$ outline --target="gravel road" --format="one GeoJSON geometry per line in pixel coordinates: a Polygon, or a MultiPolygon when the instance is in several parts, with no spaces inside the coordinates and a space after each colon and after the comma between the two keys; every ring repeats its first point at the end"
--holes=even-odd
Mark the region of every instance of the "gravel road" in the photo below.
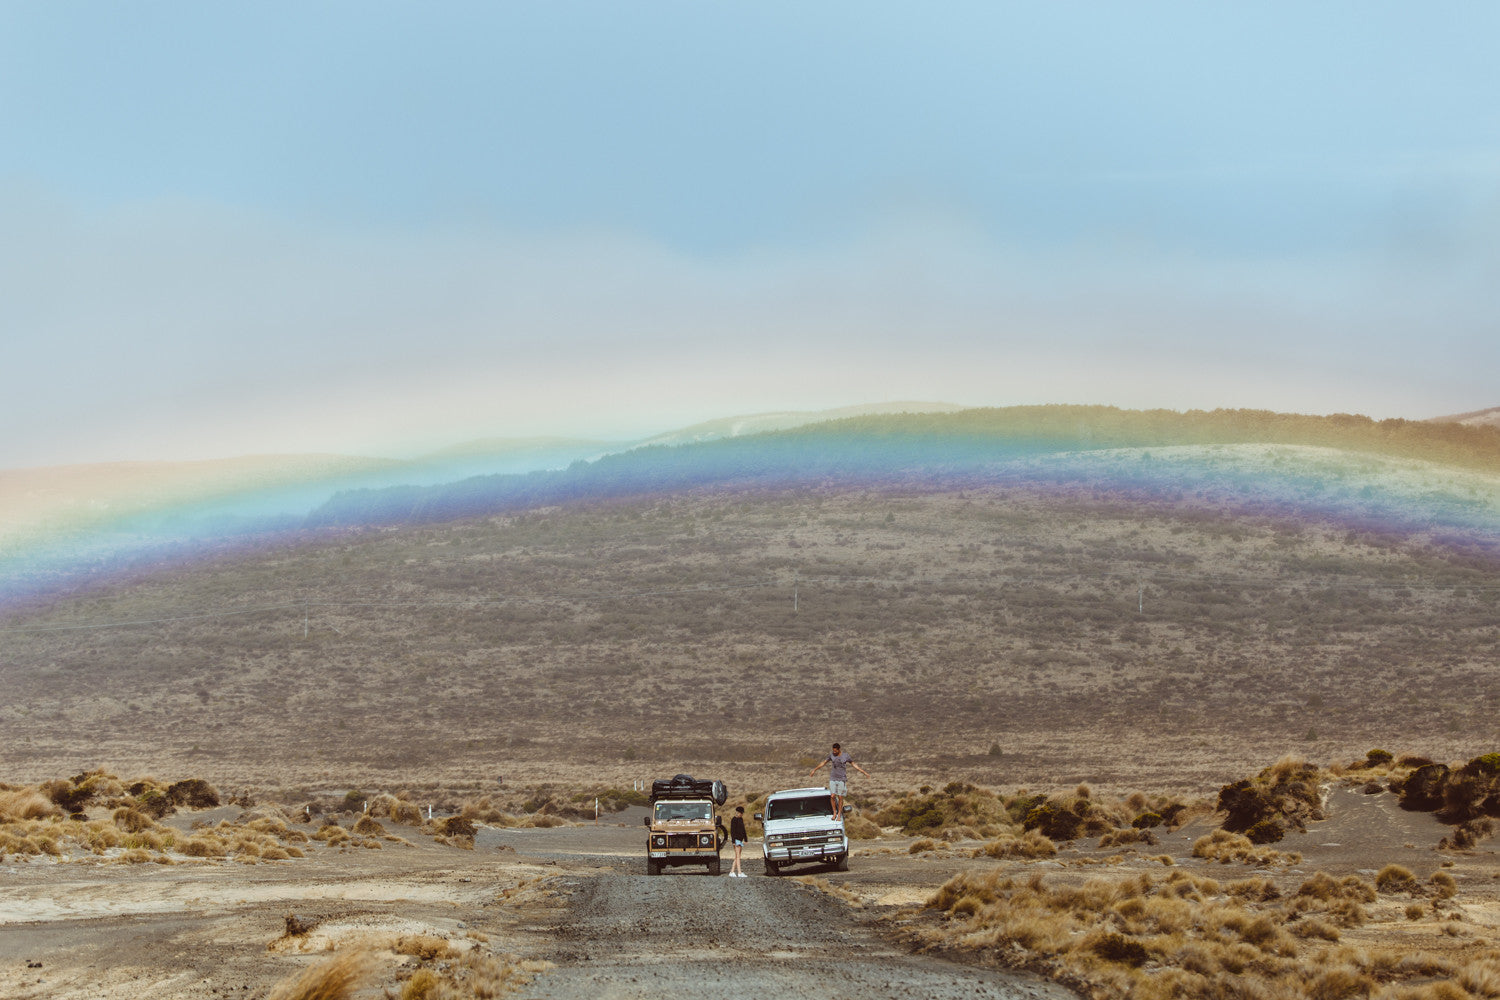
{"type": "Polygon", "coordinates": [[[753,877],[742,879],[673,872],[656,878],[637,874],[604,874],[585,878],[561,877],[556,884],[567,900],[555,921],[535,928],[544,945],[535,952],[558,966],[538,979],[520,996],[561,1000],[612,998],[723,998],[729,996],[919,998],[942,1000],[1074,998],[1067,989],[1029,976],[978,969],[898,950],[861,925],[848,908],[812,886],[784,879],[753,877]]]}

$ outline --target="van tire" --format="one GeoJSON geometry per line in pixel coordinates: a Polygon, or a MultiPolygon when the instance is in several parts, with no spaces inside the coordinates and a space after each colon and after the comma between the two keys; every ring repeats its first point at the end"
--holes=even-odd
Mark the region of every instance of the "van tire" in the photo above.
{"type": "Polygon", "coordinates": [[[710,875],[719,876],[722,871],[722,862],[720,858],[715,858],[707,863],[707,868],[710,875]]]}
{"type": "Polygon", "coordinates": [[[840,872],[845,872],[849,871],[848,853],[847,852],[838,856],[834,864],[834,870],[840,872]]]}
{"type": "Polygon", "coordinates": [[[655,876],[661,874],[661,864],[654,860],[648,859],[646,863],[646,872],[648,876],[655,876]]]}
{"type": "Polygon", "coordinates": [[[769,860],[764,861],[765,874],[773,877],[779,875],[779,866],[777,862],[769,860]]]}

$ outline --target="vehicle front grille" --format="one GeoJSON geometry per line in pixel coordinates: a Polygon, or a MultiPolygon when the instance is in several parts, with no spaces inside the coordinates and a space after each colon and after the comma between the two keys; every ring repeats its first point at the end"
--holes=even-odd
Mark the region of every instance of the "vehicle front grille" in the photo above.
{"type": "Polygon", "coordinates": [[[690,833],[676,833],[669,835],[669,841],[668,845],[670,849],[695,849],[698,845],[698,835],[690,833]]]}
{"type": "Polygon", "coordinates": [[[790,851],[805,847],[832,848],[840,848],[842,844],[842,839],[837,832],[818,832],[789,836],[774,839],[790,851]]]}

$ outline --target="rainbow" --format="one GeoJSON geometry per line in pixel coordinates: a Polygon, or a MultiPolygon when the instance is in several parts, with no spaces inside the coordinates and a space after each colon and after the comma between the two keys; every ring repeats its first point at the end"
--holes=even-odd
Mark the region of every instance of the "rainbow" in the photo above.
{"type": "Polygon", "coordinates": [[[577,442],[542,452],[409,462],[318,456],[272,457],[179,465],[128,465],[0,473],[0,600],[12,608],[46,596],[107,585],[137,571],[318,540],[336,532],[386,525],[433,523],[548,505],[696,490],[858,486],[944,489],[981,484],[1106,493],[1130,502],[1205,503],[1244,514],[1326,522],[1411,536],[1477,552],[1500,563],[1500,430],[1350,417],[1308,417],[1256,411],[1126,411],[1103,407],[1020,407],[943,413],[864,416],[757,434],[683,444],[609,447],[598,442],[577,442]]]}

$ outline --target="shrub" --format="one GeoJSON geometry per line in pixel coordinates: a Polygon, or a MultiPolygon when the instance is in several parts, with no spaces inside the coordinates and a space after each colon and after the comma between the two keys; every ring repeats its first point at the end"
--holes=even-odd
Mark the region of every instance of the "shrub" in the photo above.
{"type": "Polygon", "coordinates": [[[1098,845],[1100,849],[1124,846],[1131,844],[1143,844],[1147,846],[1156,846],[1160,841],[1149,829],[1135,828],[1114,830],[1104,835],[1100,840],[1098,845]]]}
{"type": "Polygon", "coordinates": [[[352,832],[364,836],[381,836],[387,832],[385,827],[377,820],[368,815],[362,815],[352,828],[352,832]]]}
{"type": "Polygon", "coordinates": [[[434,971],[423,968],[414,972],[403,988],[400,995],[401,1000],[435,1000],[444,990],[442,981],[434,971]]]}
{"type": "Polygon", "coordinates": [[[992,841],[976,852],[995,858],[1017,857],[1022,858],[1037,858],[1054,856],[1058,850],[1052,841],[1036,830],[1029,830],[1018,836],[1007,836],[992,841]]]}
{"type": "Polygon", "coordinates": [[[1266,819],[1256,823],[1246,831],[1246,837],[1252,844],[1263,844],[1276,843],[1283,839],[1284,832],[1280,824],[1274,820],[1266,819]]]}
{"type": "Polygon", "coordinates": [[[1390,764],[1394,759],[1394,755],[1390,752],[1383,749],[1376,748],[1367,751],[1365,766],[1373,768],[1390,764]]]}
{"type": "Polygon", "coordinates": [[[1237,780],[1221,788],[1215,810],[1226,813],[1223,829],[1242,834],[1262,822],[1273,821],[1305,831],[1305,821],[1322,818],[1317,768],[1296,757],[1285,757],[1253,778],[1237,780]]]}
{"type": "Polygon", "coordinates": [[[452,837],[463,837],[472,838],[477,834],[477,829],[472,821],[460,815],[446,818],[439,826],[439,831],[443,836],[452,837]]]}
{"type": "Polygon", "coordinates": [[[1105,960],[1137,967],[1144,964],[1149,956],[1144,946],[1133,938],[1112,932],[1107,932],[1091,940],[1086,946],[1093,952],[1105,960]]]}
{"type": "Polygon", "coordinates": [[[410,825],[419,825],[422,821],[422,810],[417,806],[409,802],[399,801],[391,808],[391,819],[395,822],[410,825]]]}
{"type": "Polygon", "coordinates": [[[221,802],[216,790],[207,782],[201,779],[187,779],[171,784],[165,791],[166,798],[175,806],[196,809],[216,808],[221,802]]]}
{"type": "Polygon", "coordinates": [[[1401,784],[1399,805],[1404,809],[1411,811],[1435,811],[1444,805],[1444,795],[1449,769],[1446,765],[1429,763],[1416,768],[1401,784]]]}
{"type": "Polygon", "coordinates": [[[369,954],[362,949],[335,956],[277,984],[266,1000],[348,1000],[373,971],[373,963],[369,954]]]}
{"type": "Polygon", "coordinates": [[[1143,811],[1132,820],[1132,827],[1139,829],[1153,828],[1160,825],[1163,821],[1163,817],[1159,813],[1151,811],[1143,811]]]}
{"type": "Polygon", "coordinates": [[[935,841],[929,838],[925,838],[916,841],[911,844],[908,849],[908,854],[917,854],[935,850],[937,845],[935,841]]]}
{"type": "Polygon", "coordinates": [[[34,789],[23,788],[9,791],[0,791],[0,822],[7,822],[38,819],[59,814],[61,810],[49,797],[34,789]]]}
{"type": "Polygon", "coordinates": [[[1376,889],[1380,891],[1391,892],[1410,891],[1416,887],[1416,881],[1412,871],[1398,864],[1387,864],[1377,874],[1375,880],[1376,889]]]}
{"type": "Polygon", "coordinates": [[[112,820],[115,826],[128,833],[136,833],[156,826],[153,820],[138,810],[127,806],[123,806],[113,811],[112,820]]]}
{"type": "Polygon", "coordinates": [[[906,835],[931,835],[950,827],[973,827],[1008,825],[1010,821],[1005,804],[992,792],[967,783],[954,781],[935,791],[926,786],[916,794],[908,793],[875,814],[874,821],[882,827],[898,827],[906,835]]]}

